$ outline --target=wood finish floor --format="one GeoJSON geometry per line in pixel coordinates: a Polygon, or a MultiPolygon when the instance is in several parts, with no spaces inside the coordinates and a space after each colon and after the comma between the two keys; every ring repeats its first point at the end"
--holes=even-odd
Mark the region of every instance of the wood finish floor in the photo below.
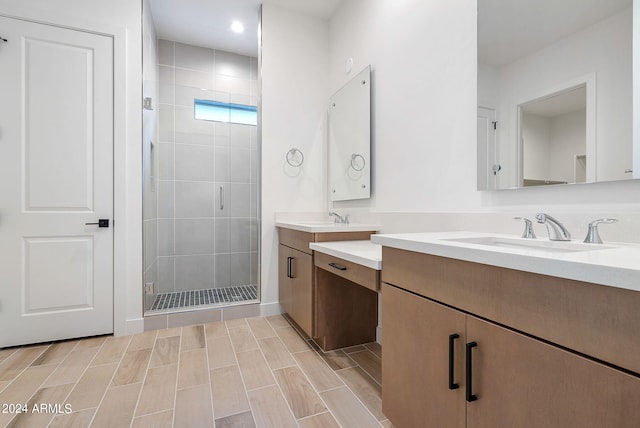
{"type": "Polygon", "coordinates": [[[250,318],[148,332],[124,337],[98,337],[25,347],[0,349],[0,427],[186,427],[272,427],[277,428],[392,427],[381,411],[381,347],[375,343],[324,353],[312,342],[299,335],[283,316],[250,318]]]}

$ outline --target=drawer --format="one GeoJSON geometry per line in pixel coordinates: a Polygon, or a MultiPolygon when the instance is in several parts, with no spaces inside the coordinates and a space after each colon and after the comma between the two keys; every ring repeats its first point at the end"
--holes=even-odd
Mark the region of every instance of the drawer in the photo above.
{"type": "Polygon", "coordinates": [[[336,257],[315,251],[314,256],[314,262],[315,266],[346,279],[374,291],[378,292],[380,288],[380,271],[355,263],[336,257]]]}
{"type": "Polygon", "coordinates": [[[280,227],[278,230],[279,239],[279,243],[298,250],[308,254],[312,254],[312,251],[309,247],[309,243],[314,241],[314,234],[280,227]]]}

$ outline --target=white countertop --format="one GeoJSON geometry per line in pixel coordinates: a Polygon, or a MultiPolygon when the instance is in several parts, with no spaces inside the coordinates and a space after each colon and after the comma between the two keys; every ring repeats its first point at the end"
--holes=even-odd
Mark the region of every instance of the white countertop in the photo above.
{"type": "MultiPolygon", "coordinates": [[[[545,251],[543,247],[531,249],[525,248],[499,248],[475,243],[448,241],[448,239],[480,238],[487,237],[503,237],[511,239],[520,239],[514,235],[467,232],[440,232],[436,233],[416,233],[371,235],[371,242],[394,248],[507,268],[575,280],[640,291],[640,245],[636,244],[615,243],[593,244],[594,250],[570,252],[545,251]]],[[[546,238],[539,238],[538,241],[546,241],[550,244],[546,238]]],[[[582,241],[572,241],[578,243],[582,241]]]]}
{"type": "Polygon", "coordinates": [[[340,241],[316,243],[309,243],[312,250],[327,254],[336,257],[377,270],[382,270],[382,245],[371,243],[371,241],[360,240],[358,241],[340,241]]]}
{"type": "Polygon", "coordinates": [[[331,221],[325,221],[302,220],[300,221],[278,221],[274,224],[278,227],[281,227],[305,232],[314,233],[339,232],[379,231],[381,226],[376,224],[356,223],[342,224],[331,221]]]}

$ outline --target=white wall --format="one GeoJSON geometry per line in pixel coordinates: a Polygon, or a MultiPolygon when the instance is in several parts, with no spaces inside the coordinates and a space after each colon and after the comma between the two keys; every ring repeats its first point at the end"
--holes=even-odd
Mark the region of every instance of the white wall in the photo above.
{"type": "MultiPolygon", "coordinates": [[[[431,0],[416,2],[404,0],[389,2],[385,1],[348,0],[330,20],[330,86],[334,89],[343,85],[350,77],[344,73],[344,62],[351,56],[354,60],[354,72],[372,63],[372,114],[373,118],[372,197],[367,206],[376,211],[414,211],[468,210],[476,208],[480,201],[476,188],[476,58],[476,8],[474,2],[446,2],[431,0]]],[[[345,202],[333,204],[337,208],[363,205],[345,202]]]]}
{"type": "Polygon", "coordinates": [[[550,137],[550,119],[539,115],[524,113],[522,120],[523,160],[523,176],[525,179],[544,180],[551,180],[550,167],[549,160],[551,156],[550,137]]]}
{"type": "Polygon", "coordinates": [[[559,181],[571,183],[575,182],[574,175],[575,156],[580,154],[584,155],[586,148],[586,110],[581,110],[551,117],[542,116],[524,112],[522,120],[523,156],[523,178],[528,179],[559,181]]]}
{"type": "Polygon", "coordinates": [[[553,117],[550,121],[550,141],[549,176],[561,181],[565,181],[570,183],[575,182],[575,177],[574,172],[576,155],[585,155],[586,127],[586,110],[580,110],[553,117]]]}
{"type": "MultiPolygon", "coordinates": [[[[480,192],[476,191],[476,36],[477,22],[475,2],[412,1],[347,0],[330,21],[330,88],[337,88],[349,78],[343,74],[346,57],[354,57],[354,71],[371,62],[373,70],[374,133],[373,184],[374,196],[365,207],[375,212],[516,212],[529,215],[538,211],[582,213],[601,211],[617,213],[637,211],[640,207],[640,181],[631,181],[480,192]],[[367,35],[366,40],[359,36],[361,32],[367,35]]],[[[345,209],[363,205],[344,203],[335,207],[345,209]]]]}
{"type": "Polygon", "coordinates": [[[114,316],[114,328],[116,335],[143,331],[141,282],[142,274],[142,218],[141,205],[142,201],[141,112],[142,77],[141,62],[141,2],[128,0],[115,0],[109,1],[89,0],[0,0],[0,12],[7,15],[97,32],[114,36],[114,112],[115,116],[114,167],[114,316]]]}
{"type": "Polygon", "coordinates": [[[261,293],[263,306],[278,301],[277,249],[278,241],[275,226],[275,213],[279,211],[324,211],[326,207],[326,113],[328,105],[328,25],[326,21],[302,15],[271,4],[264,4],[262,11],[262,137],[261,141],[262,173],[261,293]],[[301,168],[290,168],[286,163],[286,154],[293,146],[304,153],[304,162],[301,168]]]}

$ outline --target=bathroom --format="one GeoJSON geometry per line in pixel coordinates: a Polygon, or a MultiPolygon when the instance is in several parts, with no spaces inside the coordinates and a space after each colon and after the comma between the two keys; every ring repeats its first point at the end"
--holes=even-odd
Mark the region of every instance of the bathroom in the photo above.
{"type": "MultiPolygon", "coordinates": [[[[349,1],[341,5],[330,19],[299,12],[266,1],[262,9],[261,128],[260,185],[263,190],[260,211],[260,306],[249,310],[256,314],[277,312],[277,239],[275,225],[275,213],[323,213],[329,210],[352,212],[352,220],[378,220],[386,231],[424,231],[454,228],[519,233],[520,225],[510,219],[515,215],[531,216],[540,211],[556,214],[577,235],[585,233],[588,221],[605,216],[619,218],[619,224],[607,228],[608,239],[637,242],[639,193],[637,180],[594,183],[583,186],[564,186],[496,191],[478,191],[476,185],[476,115],[477,104],[476,51],[476,2],[449,4],[435,1],[418,4],[403,2],[394,5],[349,1]],[[353,57],[353,71],[372,63],[372,197],[366,200],[329,203],[327,194],[325,137],[327,98],[349,80],[344,64],[353,57]],[[304,152],[305,164],[296,178],[282,173],[287,153],[294,146],[304,152]],[[414,42],[421,39],[420,49],[414,42]]],[[[138,149],[142,127],[136,109],[143,70],[138,60],[142,49],[140,6],[127,3],[106,12],[92,3],[57,8],[55,3],[39,4],[35,11],[8,3],[2,9],[17,16],[33,13],[36,17],[79,23],[87,16],[98,16],[127,33],[127,48],[116,43],[117,75],[117,112],[115,153],[114,214],[121,226],[114,230],[114,330],[116,335],[143,330],[142,256],[142,190],[133,177],[142,177],[142,154],[138,149]]]]}
{"type": "MultiPolygon", "coordinates": [[[[182,314],[170,321],[176,325],[279,313],[278,292],[278,240],[275,222],[284,215],[311,218],[325,218],[328,211],[351,214],[352,221],[380,223],[383,233],[464,230],[520,234],[522,225],[512,219],[515,215],[532,218],[538,212],[550,213],[560,219],[577,239],[586,234],[589,221],[604,217],[618,218],[619,223],[602,227],[601,234],[606,241],[640,243],[640,180],[630,180],[494,191],[477,191],[477,2],[345,0],[334,4],[335,10],[315,11],[311,0],[306,11],[297,10],[279,1],[264,0],[261,13],[260,134],[259,181],[260,185],[258,270],[260,303],[204,313],[182,314]],[[350,80],[344,63],[352,57],[354,72],[372,64],[372,198],[330,203],[326,173],[327,169],[326,138],[328,97],[350,80]],[[295,178],[282,172],[287,152],[294,146],[304,153],[304,164],[295,178]]],[[[168,327],[169,317],[156,322],[144,318],[143,202],[143,154],[140,145],[143,130],[140,96],[143,92],[141,5],[127,0],[108,2],[63,0],[16,2],[0,0],[1,13],[76,28],[94,28],[105,34],[114,34],[115,81],[114,196],[114,217],[119,227],[114,228],[113,331],[116,335],[139,333],[146,329],[168,327]]],[[[634,147],[640,146],[638,127],[634,122],[634,147]]],[[[640,158],[635,150],[633,170],[640,171],[640,158]]],[[[535,225],[539,237],[547,236],[543,227],[535,225]]],[[[640,97],[634,93],[633,105],[640,106],[640,97]]],[[[634,8],[634,24],[640,18],[634,8]]],[[[632,76],[637,87],[639,76],[632,76]]]]}

